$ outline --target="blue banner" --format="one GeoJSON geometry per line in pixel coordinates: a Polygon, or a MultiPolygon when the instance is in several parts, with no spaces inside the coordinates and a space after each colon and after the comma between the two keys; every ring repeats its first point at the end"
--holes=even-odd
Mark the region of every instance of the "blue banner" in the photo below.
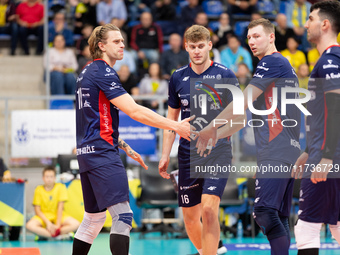
{"type": "Polygon", "coordinates": [[[151,155],[155,154],[156,147],[157,143],[156,138],[156,128],[145,125],[134,120],[124,113],[120,111],[119,116],[119,137],[124,140],[128,144],[129,144],[131,148],[140,154],[151,155]]]}

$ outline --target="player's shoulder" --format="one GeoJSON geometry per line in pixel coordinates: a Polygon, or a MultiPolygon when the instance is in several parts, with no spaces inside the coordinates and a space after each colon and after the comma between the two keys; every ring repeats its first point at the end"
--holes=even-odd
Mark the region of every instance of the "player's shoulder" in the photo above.
{"type": "Polygon", "coordinates": [[[258,65],[259,66],[276,67],[280,68],[285,67],[291,68],[291,66],[287,58],[282,55],[281,53],[277,52],[274,53],[266,56],[261,59],[258,65]]]}
{"type": "Polygon", "coordinates": [[[186,65],[181,67],[175,70],[173,74],[180,75],[184,73],[188,70],[189,66],[189,64],[186,65]]]}
{"type": "Polygon", "coordinates": [[[340,45],[334,45],[332,46],[327,48],[322,56],[326,55],[327,56],[333,56],[337,58],[340,58],[340,45]]]}
{"type": "Polygon", "coordinates": [[[117,78],[118,80],[118,76],[115,70],[104,61],[102,60],[96,60],[94,61],[93,61],[91,66],[90,69],[95,76],[96,79],[102,80],[109,79],[111,80],[117,78]]]}
{"type": "Polygon", "coordinates": [[[324,70],[326,66],[326,68],[339,68],[340,60],[340,46],[332,46],[334,47],[330,47],[327,49],[325,51],[320,57],[318,62],[320,62],[323,66],[324,70]]]}
{"type": "Polygon", "coordinates": [[[217,70],[230,72],[230,69],[225,66],[222,64],[215,62],[212,63],[213,68],[217,70]]]}
{"type": "Polygon", "coordinates": [[[176,80],[186,81],[189,80],[190,76],[190,71],[189,64],[184,66],[183,66],[175,70],[172,75],[172,79],[173,81],[176,80]]]}

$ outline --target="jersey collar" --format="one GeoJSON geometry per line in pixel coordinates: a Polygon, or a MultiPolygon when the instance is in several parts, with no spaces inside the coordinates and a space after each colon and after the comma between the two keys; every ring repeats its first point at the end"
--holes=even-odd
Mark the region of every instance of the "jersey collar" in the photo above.
{"type": "MultiPolygon", "coordinates": [[[[189,63],[190,68],[192,68],[192,62],[189,63]]],[[[211,59],[211,63],[210,66],[214,65],[213,64],[213,61],[211,59]]]]}
{"type": "Polygon", "coordinates": [[[325,49],[325,51],[332,47],[340,47],[340,45],[336,44],[332,45],[331,45],[325,49]]]}
{"type": "Polygon", "coordinates": [[[92,60],[95,61],[100,61],[98,60],[103,61],[109,66],[110,66],[106,61],[100,58],[92,60]]]}

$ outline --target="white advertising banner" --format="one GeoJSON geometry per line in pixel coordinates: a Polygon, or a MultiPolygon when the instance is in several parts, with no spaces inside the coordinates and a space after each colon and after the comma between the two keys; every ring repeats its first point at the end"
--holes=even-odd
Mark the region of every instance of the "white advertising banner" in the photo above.
{"type": "Polygon", "coordinates": [[[75,110],[19,110],[17,111],[12,111],[12,119],[11,156],[14,157],[40,158],[41,157],[56,157],[60,154],[70,154],[76,145],[75,110]]]}

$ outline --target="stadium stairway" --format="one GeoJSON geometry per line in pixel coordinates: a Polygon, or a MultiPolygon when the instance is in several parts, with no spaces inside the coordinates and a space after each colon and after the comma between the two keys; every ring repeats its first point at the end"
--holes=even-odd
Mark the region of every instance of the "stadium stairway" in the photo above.
{"type": "MultiPolygon", "coordinates": [[[[42,64],[43,60],[42,56],[19,56],[21,55],[12,56],[5,54],[0,54],[0,97],[13,96],[30,96],[45,95],[45,86],[43,80],[43,66],[42,64]]],[[[11,116],[11,110],[45,109],[45,104],[43,100],[11,100],[9,103],[9,116],[11,116]]],[[[0,99],[0,155],[4,153],[5,135],[5,101],[0,99]]],[[[11,119],[9,119],[8,131],[11,138],[11,119]]]]}

